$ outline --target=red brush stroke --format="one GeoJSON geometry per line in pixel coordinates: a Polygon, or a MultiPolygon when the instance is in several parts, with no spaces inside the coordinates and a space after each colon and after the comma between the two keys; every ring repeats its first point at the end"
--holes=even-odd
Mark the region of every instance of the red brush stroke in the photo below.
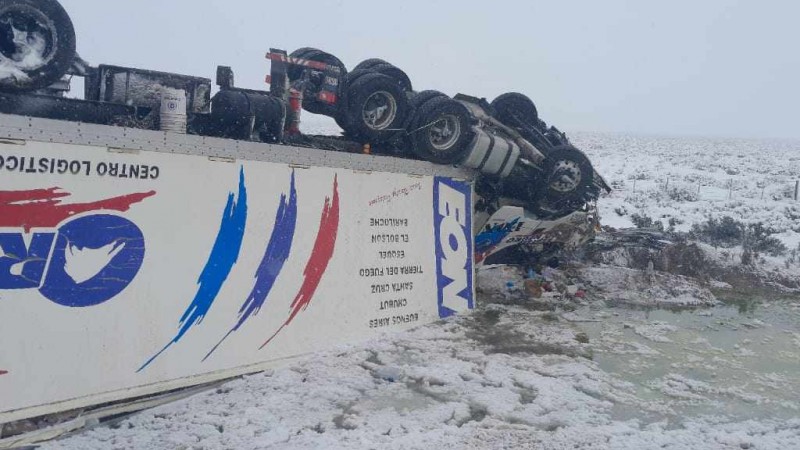
{"type": "Polygon", "coordinates": [[[3,375],[9,374],[8,373],[8,371],[2,370],[0,370],[0,376],[3,375]]]}
{"type": "Polygon", "coordinates": [[[308,308],[333,255],[337,237],[339,224],[339,207],[338,176],[335,175],[333,187],[333,200],[326,197],[321,217],[319,231],[310,257],[304,271],[304,281],[290,308],[291,312],[288,318],[272,336],[261,345],[260,349],[270,343],[285,327],[289,325],[300,312],[308,308]]]}
{"type": "Polygon", "coordinates": [[[55,188],[20,191],[0,191],[0,227],[22,228],[28,233],[33,227],[51,228],[56,226],[64,220],[74,215],[86,212],[100,210],[127,211],[132,205],[156,194],[156,192],[136,193],[88,203],[62,203],[62,198],[71,196],[70,192],[59,192],[60,188],[55,188]]]}

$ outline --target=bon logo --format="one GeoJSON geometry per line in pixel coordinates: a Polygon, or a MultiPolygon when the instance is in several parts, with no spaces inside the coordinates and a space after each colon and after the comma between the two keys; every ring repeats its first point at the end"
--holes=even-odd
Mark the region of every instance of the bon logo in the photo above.
{"type": "Polygon", "coordinates": [[[434,218],[436,245],[438,303],[440,317],[446,317],[458,312],[474,308],[473,291],[471,221],[471,187],[465,183],[445,178],[436,178],[434,189],[434,218]]]}
{"type": "MultiPolygon", "coordinates": [[[[136,194],[93,203],[64,205],[54,198],[41,199],[44,194],[54,194],[54,189],[45,191],[0,192],[0,290],[38,289],[45,298],[57,304],[70,307],[84,307],[98,305],[115,297],[131,283],[141,268],[145,252],[145,241],[142,231],[131,221],[122,216],[92,211],[99,210],[125,211],[133,204],[156,193],[136,194]],[[91,213],[70,218],[76,211],[91,213]],[[25,195],[32,195],[37,200],[32,202],[25,195]],[[23,228],[9,232],[8,228],[23,228]]],[[[66,196],[60,192],[57,197],[66,196]]]]}

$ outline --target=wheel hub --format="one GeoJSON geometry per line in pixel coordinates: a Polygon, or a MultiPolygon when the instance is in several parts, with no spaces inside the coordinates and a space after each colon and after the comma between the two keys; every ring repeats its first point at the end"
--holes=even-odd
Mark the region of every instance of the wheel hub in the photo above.
{"type": "Polygon", "coordinates": [[[452,146],[459,138],[461,134],[461,124],[457,117],[452,115],[446,115],[432,124],[429,129],[429,134],[431,145],[437,150],[446,150],[452,146]]]}
{"type": "Polygon", "coordinates": [[[382,130],[388,128],[396,118],[397,112],[397,103],[393,96],[389,93],[384,91],[374,93],[367,98],[362,111],[363,121],[368,127],[374,130],[382,130]]]}
{"type": "Polygon", "coordinates": [[[568,193],[574,191],[579,185],[582,178],[582,172],[579,166],[575,161],[567,160],[560,160],[555,164],[553,172],[550,178],[550,188],[561,193],[568,193]]]}

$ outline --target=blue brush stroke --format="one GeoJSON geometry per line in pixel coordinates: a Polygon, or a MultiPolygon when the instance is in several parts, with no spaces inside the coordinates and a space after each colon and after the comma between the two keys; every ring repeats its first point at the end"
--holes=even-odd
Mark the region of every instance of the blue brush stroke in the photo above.
{"type": "Polygon", "coordinates": [[[238,196],[235,202],[233,193],[229,194],[227,202],[222,218],[219,232],[207,262],[198,280],[199,288],[191,304],[180,319],[180,328],[174,339],[139,368],[136,372],[141,372],[173,344],[178,342],[192,326],[201,323],[212,306],[224,283],[238,259],[244,235],[247,216],[247,195],[243,168],[241,168],[239,177],[238,196]]]}
{"type": "Polygon", "coordinates": [[[509,222],[495,225],[477,235],[475,239],[475,250],[479,253],[486,251],[501,243],[504,238],[514,231],[515,228],[522,218],[518,217],[509,222]]]}
{"type": "Polygon", "coordinates": [[[240,310],[238,321],[224,337],[213,347],[203,359],[204,362],[232,333],[240,328],[251,316],[256,315],[264,304],[285,263],[289,257],[296,228],[297,216],[297,195],[295,187],[295,175],[292,171],[289,199],[287,203],[286,194],[281,195],[280,203],[277,213],[273,230],[261,262],[255,274],[256,281],[252,290],[240,310]]]}

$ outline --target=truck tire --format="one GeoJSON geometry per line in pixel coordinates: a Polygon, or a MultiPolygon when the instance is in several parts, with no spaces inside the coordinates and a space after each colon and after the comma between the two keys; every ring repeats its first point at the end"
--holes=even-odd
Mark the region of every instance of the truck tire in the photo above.
{"type": "Polygon", "coordinates": [[[416,129],[417,113],[424,104],[435,98],[442,97],[447,97],[447,95],[438,91],[432,90],[428,90],[420,92],[410,91],[406,93],[411,109],[407,122],[406,128],[408,132],[403,135],[397,147],[399,156],[415,157],[412,151],[414,145],[412,137],[409,133],[416,129]]]}
{"type": "Polygon", "coordinates": [[[491,104],[495,118],[507,126],[516,127],[537,127],[539,123],[537,108],[531,99],[523,94],[512,92],[499,95],[491,104]]]}
{"type": "Polygon", "coordinates": [[[377,64],[368,68],[368,70],[386,75],[396,80],[396,82],[400,85],[401,89],[407,92],[413,91],[411,80],[405,72],[393,65],[388,63],[377,64]]]}
{"type": "MultiPolygon", "coordinates": [[[[348,93],[348,86],[352,86],[360,77],[372,73],[370,70],[355,68],[350,72],[348,72],[345,78],[345,84],[342,91],[347,97],[348,93]]],[[[333,115],[337,125],[344,130],[351,130],[352,128],[348,119],[347,108],[340,108],[337,114],[333,115]]],[[[341,99],[342,104],[347,104],[347,98],[341,99]]],[[[346,132],[345,134],[351,134],[346,132]]]]}
{"type": "Polygon", "coordinates": [[[383,64],[389,64],[388,62],[382,59],[376,58],[372,58],[363,61],[355,66],[353,70],[365,69],[369,69],[376,65],[383,64]]]}
{"type": "Polygon", "coordinates": [[[406,151],[403,153],[409,153],[414,146],[412,136],[413,132],[420,126],[417,125],[419,116],[418,112],[428,102],[440,97],[449,98],[447,95],[439,91],[433,90],[425,90],[427,91],[415,92],[412,91],[407,93],[412,111],[409,118],[407,128],[408,133],[404,135],[403,146],[406,151]]]}
{"type": "Polygon", "coordinates": [[[447,97],[439,97],[428,101],[418,110],[414,128],[411,133],[412,145],[412,150],[417,157],[430,162],[441,164],[456,164],[462,161],[468,155],[474,136],[471,126],[473,118],[468,109],[461,103],[447,97]]]}
{"type": "Polygon", "coordinates": [[[76,43],[74,27],[67,13],[56,0],[5,0],[0,3],[0,81],[0,90],[16,92],[34,90],[47,87],[59,80],[70,69],[76,54],[76,43]]]}
{"type": "Polygon", "coordinates": [[[410,109],[406,95],[392,78],[378,73],[364,74],[347,87],[348,95],[345,114],[346,118],[340,123],[346,125],[345,132],[374,143],[383,143],[388,141],[404,129],[404,125],[410,109]]]}
{"type": "Polygon", "coordinates": [[[542,200],[548,205],[563,204],[567,207],[570,203],[583,202],[593,186],[594,169],[588,157],[578,149],[570,145],[562,145],[551,149],[542,167],[543,171],[541,187],[537,196],[537,200],[542,200]]]}

